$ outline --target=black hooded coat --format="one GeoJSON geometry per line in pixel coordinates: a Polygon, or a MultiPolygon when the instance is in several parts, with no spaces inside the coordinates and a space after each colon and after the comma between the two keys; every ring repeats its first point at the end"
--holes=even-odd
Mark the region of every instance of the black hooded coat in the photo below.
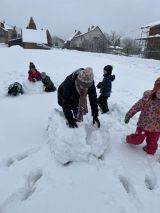
{"type": "MultiPolygon", "coordinates": [[[[58,103],[63,109],[66,119],[72,119],[73,117],[73,115],[72,110],[73,110],[77,109],[79,102],[79,98],[80,96],[75,86],[75,81],[77,77],[79,72],[82,69],[80,69],[78,70],[66,77],[66,78],[61,84],[58,89],[58,103]]],[[[94,117],[98,117],[98,110],[97,95],[95,85],[93,80],[93,83],[91,87],[90,86],[87,93],[88,95],[90,104],[93,118],[94,117]]]]}

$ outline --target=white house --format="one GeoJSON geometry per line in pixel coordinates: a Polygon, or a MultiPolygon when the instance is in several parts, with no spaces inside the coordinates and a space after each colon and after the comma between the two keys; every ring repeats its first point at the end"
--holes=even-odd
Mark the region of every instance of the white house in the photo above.
{"type": "Polygon", "coordinates": [[[105,46],[107,45],[107,41],[105,36],[104,34],[98,26],[93,26],[90,28],[88,28],[88,31],[84,33],[79,32],[81,31],[76,31],[70,38],[65,41],[65,47],[68,48],[73,49],[77,49],[86,51],[99,52],[104,52],[105,46]]]}

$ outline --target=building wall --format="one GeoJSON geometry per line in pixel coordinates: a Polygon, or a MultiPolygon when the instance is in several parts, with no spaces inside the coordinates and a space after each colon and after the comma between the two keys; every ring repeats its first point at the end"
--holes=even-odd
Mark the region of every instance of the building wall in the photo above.
{"type": "Polygon", "coordinates": [[[160,52],[160,37],[154,37],[156,38],[151,38],[148,40],[147,49],[152,49],[159,50],[160,52]]]}
{"type": "Polygon", "coordinates": [[[107,42],[107,41],[104,35],[99,28],[100,27],[95,27],[97,28],[92,29],[86,33],[83,34],[75,37],[70,41],[70,45],[69,48],[74,49],[85,51],[94,52],[106,52],[107,42]]]}
{"type": "Polygon", "coordinates": [[[157,37],[153,38],[152,38],[148,40],[147,47],[145,51],[145,57],[148,58],[156,59],[160,60],[160,38],[155,38],[157,37]]]}
{"type": "Polygon", "coordinates": [[[53,40],[53,47],[60,48],[64,47],[64,41],[61,39],[57,39],[59,38],[53,40]]]}
{"type": "MultiPolygon", "coordinates": [[[[160,52],[160,38],[156,37],[148,39],[147,45],[147,49],[152,50],[152,49],[155,50],[159,50],[160,52]]],[[[150,28],[149,32],[149,36],[153,36],[158,34],[159,36],[160,34],[160,25],[150,28]]]]}
{"type": "Polygon", "coordinates": [[[102,38],[103,36],[101,32],[98,28],[94,28],[96,29],[89,31],[89,32],[74,38],[73,39],[70,43],[70,47],[82,47],[83,42],[87,41],[91,41],[96,39],[97,38],[102,38]]]}
{"type": "Polygon", "coordinates": [[[11,38],[12,30],[8,30],[8,40],[12,39],[11,38]]]}
{"type": "Polygon", "coordinates": [[[158,26],[151,27],[149,31],[149,36],[156,35],[156,34],[160,34],[160,25],[156,25],[158,26]]]}
{"type": "Polygon", "coordinates": [[[7,43],[8,41],[8,32],[2,28],[0,28],[0,43],[7,43]]]}
{"type": "Polygon", "coordinates": [[[22,45],[23,48],[30,49],[36,49],[37,48],[36,44],[32,43],[27,43],[23,42],[22,45]]]}
{"type": "Polygon", "coordinates": [[[50,49],[50,47],[46,45],[33,43],[22,42],[21,46],[26,49],[50,49]]]}
{"type": "MultiPolygon", "coordinates": [[[[153,38],[149,38],[147,41],[147,45],[145,51],[145,58],[159,59],[158,60],[160,59],[160,37],[155,37],[153,38]]],[[[156,25],[158,26],[151,27],[149,30],[149,36],[160,35],[160,25],[156,25]]]]}

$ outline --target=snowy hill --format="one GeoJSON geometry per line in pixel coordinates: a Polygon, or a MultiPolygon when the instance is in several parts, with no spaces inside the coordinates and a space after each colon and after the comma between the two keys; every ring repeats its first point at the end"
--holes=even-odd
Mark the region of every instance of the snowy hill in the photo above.
{"type": "Polygon", "coordinates": [[[19,47],[6,48],[1,46],[0,51],[1,62],[0,77],[0,178],[0,213],[54,213],[104,213],[108,212],[113,213],[159,213],[160,203],[160,147],[155,156],[149,156],[142,149],[143,145],[137,146],[132,146],[125,143],[125,136],[135,131],[138,115],[134,116],[128,125],[124,124],[124,115],[128,110],[142,95],[145,90],[151,89],[155,80],[160,74],[160,61],[142,59],[138,58],[64,50],[25,50],[19,47]],[[114,65],[114,72],[116,79],[113,83],[113,91],[109,103],[110,112],[104,115],[100,115],[101,128],[99,129],[92,125],[92,119],[89,112],[84,118],[84,122],[80,124],[78,129],[74,130],[67,127],[63,118],[55,109],[60,109],[57,103],[57,92],[47,94],[43,92],[43,87],[41,83],[32,84],[27,81],[28,73],[28,66],[30,61],[34,62],[37,68],[41,72],[45,72],[49,75],[57,88],[68,74],[80,67],[92,67],[94,71],[95,81],[96,84],[102,80],[102,71],[104,66],[108,64],[114,65]],[[15,81],[19,81],[24,87],[25,94],[17,97],[10,97],[6,96],[8,86],[15,81]],[[61,160],[64,161],[68,158],[68,153],[74,162],[66,166],[61,165],[61,160]],[[69,147],[65,150],[61,143],[65,144],[69,142],[69,147]],[[70,145],[75,148],[70,150],[70,145]]]}

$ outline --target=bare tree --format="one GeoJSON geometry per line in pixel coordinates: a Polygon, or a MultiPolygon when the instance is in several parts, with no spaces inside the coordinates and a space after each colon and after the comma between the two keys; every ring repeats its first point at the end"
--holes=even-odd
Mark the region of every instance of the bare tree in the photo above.
{"type": "Polygon", "coordinates": [[[112,47],[121,46],[121,39],[122,35],[117,33],[114,31],[113,30],[110,34],[106,33],[105,34],[107,40],[109,45],[114,46],[112,47]]]}
{"type": "Polygon", "coordinates": [[[134,55],[139,54],[139,50],[140,52],[139,47],[137,40],[133,39],[129,37],[125,37],[127,38],[122,39],[122,44],[123,50],[126,55],[134,55]]]}

